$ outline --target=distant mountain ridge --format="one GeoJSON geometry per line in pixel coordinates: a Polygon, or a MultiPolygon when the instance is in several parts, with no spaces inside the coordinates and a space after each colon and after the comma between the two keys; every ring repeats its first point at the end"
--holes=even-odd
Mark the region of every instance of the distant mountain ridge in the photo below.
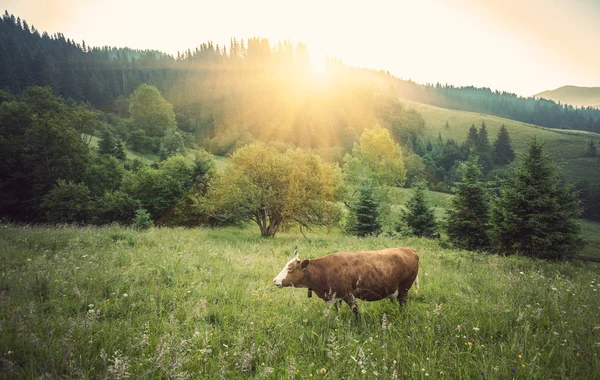
{"type": "Polygon", "coordinates": [[[560,102],[563,104],[570,104],[574,106],[600,108],[600,87],[581,87],[568,85],[552,90],[542,92],[533,96],[537,98],[543,98],[560,102]]]}

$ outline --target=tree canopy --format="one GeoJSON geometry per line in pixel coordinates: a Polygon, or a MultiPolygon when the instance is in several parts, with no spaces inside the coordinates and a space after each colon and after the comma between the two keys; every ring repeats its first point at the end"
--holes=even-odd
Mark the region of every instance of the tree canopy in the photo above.
{"type": "Polygon", "coordinates": [[[274,147],[252,144],[239,149],[232,155],[230,165],[210,185],[207,197],[212,204],[212,211],[218,218],[227,219],[242,215],[258,224],[262,237],[273,237],[284,223],[295,223],[305,227],[323,224],[329,224],[336,220],[339,211],[335,203],[341,188],[341,173],[338,165],[325,163],[317,155],[298,149],[279,153],[274,147]]]}

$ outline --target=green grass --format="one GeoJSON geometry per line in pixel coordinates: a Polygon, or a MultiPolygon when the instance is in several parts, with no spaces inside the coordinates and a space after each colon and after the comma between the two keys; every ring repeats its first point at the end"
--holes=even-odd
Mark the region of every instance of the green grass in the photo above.
{"type": "Polygon", "coordinates": [[[444,139],[452,138],[460,142],[465,140],[469,129],[472,124],[479,128],[482,121],[485,121],[491,144],[495,141],[500,126],[504,124],[508,130],[514,148],[517,153],[524,153],[534,135],[545,143],[545,152],[555,158],[563,167],[563,174],[569,181],[576,182],[584,180],[594,183],[600,182],[600,162],[598,158],[587,157],[585,154],[591,137],[596,140],[600,139],[600,134],[582,131],[556,130],[494,116],[471,112],[447,109],[401,99],[406,106],[413,108],[422,114],[426,125],[423,133],[433,141],[437,138],[440,132],[444,139]],[[450,128],[444,128],[447,120],[450,128]]]}
{"type": "Polygon", "coordinates": [[[97,228],[44,228],[0,224],[0,357],[2,377],[125,378],[125,373],[132,378],[312,378],[350,379],[377,378],[432,378],[477,378],[483,376],[491,378],[600,378],[600,265],[586,262],[547,262],[518,257],[503,257],[443,249],[433,241],[424,239],[352,238],[336,232],[315,231],[306,239],[297,232],[283,233],[272,239],[261,239],[255,226],[242,229],[152,229],[141,232],[116,226],[97,228]],[[334,308],[315,297],[307,299],[305,289],[277,289],[270,283],[297,246],[302,257],[316,257],[340,250],[372,249],[407,245],[415,247],[420,255],[420,292],[408,295],[410,300],[402,312],[391,302],[360,303],[362,318],[357,321],[345,305],[337,314],[334,308]]]}
{"type": "MultiPolygon", "coordinates": [[[[149,153],[140,153],[126,148],[125,151],[127,160],[131,160],[138,159],[149,164],[151,164],[158,161],[159,159],[158,155],[149,153]]],[[[100,138],[92,135],[91,140],[89,147],[92,149],[97,150],[100,138]]]]}

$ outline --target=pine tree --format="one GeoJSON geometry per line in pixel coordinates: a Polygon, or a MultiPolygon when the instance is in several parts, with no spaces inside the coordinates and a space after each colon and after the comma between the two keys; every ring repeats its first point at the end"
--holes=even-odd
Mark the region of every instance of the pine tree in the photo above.
{"type": "Polygon", "coordinates": [[[483,172],[488,172],[491,167],[491,147],[486,126],[485,121],[483,121],[477,135],[476,153],[479,157],[483,172]]]}
{"type": "Polygon", "coordinates": [[[543,155],[543,144],[534,138],[526,155],[515,169],[512,178],[503,182],[500,188],[500,196],[495,199],[492,211],[493,234],[496,245],[501,252],[508,253],[519,252],[527,256],[558,259],[575,253],[584,246],[580,233],[580,227],[576,219],[581,215],[581,207],[575,191],[561,180],[557,166],[547,156],[543,155]]]}
{"type": "Polygon", "coordinates": [[[468,160],[462,163],[459,168],[461,179],[455,185],[451,206],[447,211],[445,226],[449,239],[455,246],[469,250],[485,250],[489,248],[490,244],[488,235],[489,225],[489,211],[488,196],[483,184],[480,182],[481,168],[477,156],[471,155],[468,160]]]}
{"type": "Polygon", "coordinates": [[[406,205],[407,210],[403,212],[401,218],[408,226],[414,235],[422,237],[431,237],[436,233],[437,225],[432,207],[430,206],[426,197],[427,187],[426,182],[422,180],[413,181],[412,188],[414,192],[413,195],[406,205]]]}
{"type": "Polygon", "coordinates": [[[381,231],[381,223],[379,220],[379,202],[375,195],[375,188],[371,185],[363,185],[358,190],[358,201],[352,205],[350,209],[353,220],[353,224],[350,229],[352,234],[361,237],[373,235],[378,235],[381,231]]]}
{"type": "Polygon", "coordinates": [[[494,144],[493,155],[493,160],[495,164],[501,165],[505,165],[515,160],[515,154],[513,149],[511,145],[511,140],[506,127],[502,124],[498,133],[497,138],[494,144]]]}
{"type": "Polygon", "coordinates": [[[588,154],[592,157],[596,157],[597,153],[597,148],[595,142],[592,140],[590,140],[588,147],[589,149],[588,154]]]}
{"type": "Polygon", "coordinates": [[[104,130],[101,135],[101,140],[99,141],[98,148],[98,153],[101,155],[107,154],[114,155],[115,151],[115,142],[111,132],[104,130]]]}
{"type": "Polygon", "coordinates": [[[117,139],[114,148],[114,156],[118,159],[122,161],[124,161],[126,159],[126,155],[123,143],[122,142],[120,139],[117,139]]]}
{"type": "Polygon", "coordinates": [[[466,141],[465,141],[464,145],[467,150],[468,151],[472,151],[476,152],[477,151],[477,147],[479,143],[479,137],[477,129],[473,123],[469,130],[466,141]]]}

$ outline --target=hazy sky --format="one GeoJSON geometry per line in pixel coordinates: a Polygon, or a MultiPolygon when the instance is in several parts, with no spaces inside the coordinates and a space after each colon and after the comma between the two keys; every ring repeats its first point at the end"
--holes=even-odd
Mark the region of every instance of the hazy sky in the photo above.
{"type": "Polygon", "coordinates": [[[313,60],[328,55],[339,57],[350,65],[388,70],[395,75],[422,83],[442,82],[457,85],[473,85],[514,92],[526,96],[565,85],[600,86],[600,0],[397,0],[393,1],[313,0],[290,1],[280,0],[215,0],[209,1],[159,0],[0,0],[0,8],[21,17],[41,31],[61,32],[67,37],[95,46],[107,45],[160,50],[174,55],[179,50],[196,47],[209,39],[221,45],[228,42],[230,38],[266,37],[273,43],[283,39],[306,43],[313,60]]]}

